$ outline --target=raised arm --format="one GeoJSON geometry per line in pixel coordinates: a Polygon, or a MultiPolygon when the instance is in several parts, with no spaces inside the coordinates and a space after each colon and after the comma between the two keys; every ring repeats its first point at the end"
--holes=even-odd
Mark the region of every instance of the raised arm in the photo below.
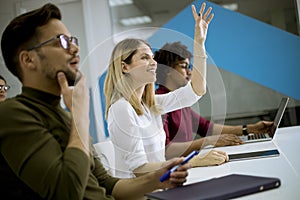
{"type": "Polygon", "coordinates": [[[210,14],[212,9],[210,6],[204,14],[204,12],[206,5],[207,4],[203,3],[200,10],[199,14],[198,14],[194,5],[192,5],[192,12],[195,20],[194,41],[194,63],[193,67],[191,83],[194,90],[196,94],[200,96],[206,93],[206,59],[207,57],[205,47],[205,42],[207,34],[208,26],[211,21],[213,18],[214,14],[210,14]]]}

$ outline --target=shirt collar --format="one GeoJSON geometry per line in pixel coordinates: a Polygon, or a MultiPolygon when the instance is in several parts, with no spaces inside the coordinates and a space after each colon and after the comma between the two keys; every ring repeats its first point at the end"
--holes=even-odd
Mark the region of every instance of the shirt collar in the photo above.
{"type": "Polygon", "coordinates": [[[156,91],[157,94],[162,94],[170,92],[170,90],[164,86],[163,85],[159,85],[159,86],[156,91]]]}
{"type": "Polygon", "coordinates": [[[22,95],[26,97],[27,98],[43,103],[50,104],[48,105],[56,106],[60,104],[61,97],[59,96],[54,95],[50,93],[45,92],[43,91],[28,87],[22,87],[22,95]]]}

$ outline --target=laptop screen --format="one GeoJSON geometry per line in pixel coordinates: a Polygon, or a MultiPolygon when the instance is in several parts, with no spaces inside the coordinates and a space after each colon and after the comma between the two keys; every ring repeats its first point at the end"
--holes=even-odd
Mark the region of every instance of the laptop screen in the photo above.
{"type": "Polygon", "coordinates": [[[280,123],[283,116],[285,110],[288,103],[289,99],[288,97],[284,97],[282,98],[280,103],[275,117],[273,121],[274,122],[272,127],[271,130],[270,136],[273,137],[280,123]]]}

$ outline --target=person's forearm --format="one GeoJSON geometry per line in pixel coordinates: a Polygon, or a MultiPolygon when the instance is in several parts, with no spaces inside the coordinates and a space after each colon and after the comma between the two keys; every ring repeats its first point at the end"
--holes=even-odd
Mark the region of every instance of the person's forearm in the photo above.
{"type": "Polygon", "coordinates": [[[112,194],[114,198],[120,200],[125,199],[123,200],[132,199],[132,200],[139,199],[143,199],[145,194],[149,192],[151,192],[157,189],[160,189],[159,180],[159,176],[157,180],[154,178],[152,173],[148,173],[148,174],[138,177],[134,179],[123,179],[117,182],[113,189],[112,194]]]}
{"type": "Polygon", "coordinates": [[[202,138],[189,142],[186,142],[172,143],[167,147],[166,152],[166,158],[169,159],[176,157],[185,156],[186,156],[194,150],[199,150],[204,147],[204,139],[202,138]]]}
{"type": "Polygon", "coordinates": [[[218,124],[214,124],[213,129],[213,135],[217,135],[221,133],[222,134],[229,134],[242,135],[242,125],[233,126],[229,125],[223,125],[225,126],[218,124]]]}
{"type": "Polygon", "coordinates": [[[197,95],[201,96],[205,94],[206,92],[206,61],[207,57],[205,48],[204,43],[205,42],[198,42],[200,41],[196,39],[199,38],[199,31],[195,30],[194,49],[194,62],[193,66],[191,83],[194,90],[197,95]]]}
{"type": "Polygon", "coordinates": [[[143,165],[137,168],[133,171],[136,177],[141,176],[147,173],[152,172],[155,170],[156,170],[162,167],[163,163],[164,162],[153,162],[149,163],[146,163],[143,165]]]}

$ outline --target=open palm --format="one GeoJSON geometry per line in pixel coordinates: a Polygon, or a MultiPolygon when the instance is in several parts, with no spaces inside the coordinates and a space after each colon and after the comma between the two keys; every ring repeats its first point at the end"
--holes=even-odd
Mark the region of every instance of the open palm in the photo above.
{"type": "Polygon", "coordinates": [[[192,10],[195,21],[195,34],[198,36],[199,42],[205,42],[208,28],[209,23],[211,22],[215,14],[211,13],[212,8],[210,6],[207,10],[204,15],[204,12],[206,5],[207,4],[203,3],[198,14],[194,5],[192,5],[192,10]]]}

